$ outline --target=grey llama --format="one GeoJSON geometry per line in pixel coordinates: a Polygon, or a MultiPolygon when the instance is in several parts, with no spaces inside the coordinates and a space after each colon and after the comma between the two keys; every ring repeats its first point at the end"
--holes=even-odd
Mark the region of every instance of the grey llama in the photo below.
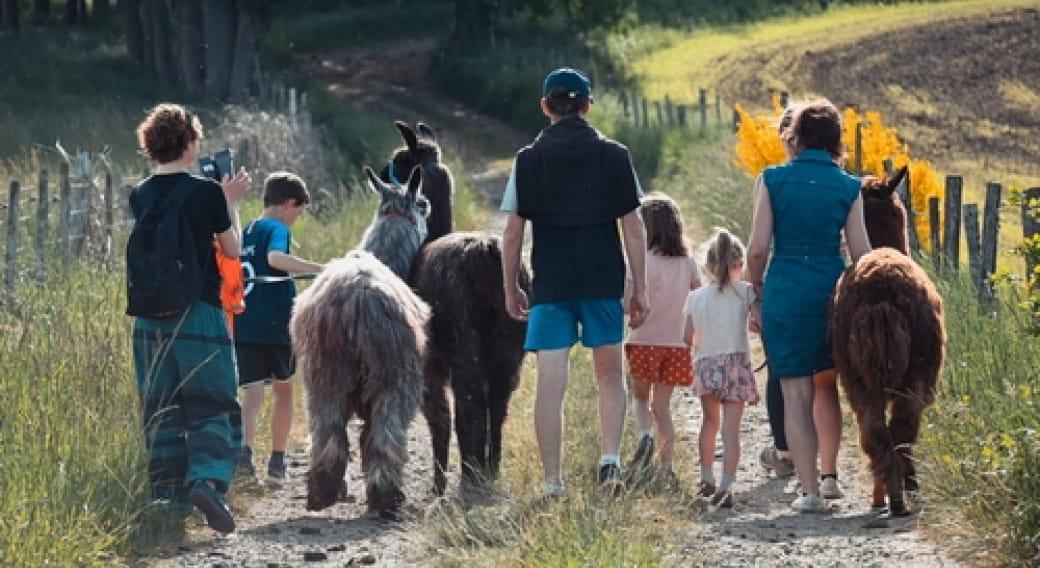
{"type": "MultiPolygon", "coordinates": [[[[446,390],[450,384],[453,395],[455,429],[462,465],[462,480],[472,487],[497,476],[501,460],[502,431],[512,393],[518,386],[526,324],[513,319],[506,313],[501,268],[500,238],[483,232],[452,232],[453,213],[452,208],[453,179],[447,167],[440,162],[441,152],[432,129],[420,122],[417,126],[418,135],[405,123],[399,121],[395,123],[406,144],[395,151],[384,173],[421,168],[423,172],[423,187],[431,202],[429,234],[415,261],[409,281],[421,297],[428,302],[433,310],[425,369],[426,392],[421,408],[429,426],[435,462],[433,491],[439,495],[445,491],[452,418],[446,390]]],[[[521,285],[529,292],[529,275],[524,271],[520,274],[521,285]]]]}
{"type": "Polygon", "coordinates": [[[307,509],[318,511],[334,504],[345,487],[344,475],[350,452],[346,426],[355,415],[364,421],[359,444],[369,514],[394,520],[405,498],[402,488],[402,472],[407,459],[408,429],[415,417],[423,394],[423,365],[430,309],[404,281],[416,252],[425,237],[428,203],[419,191],[421,174],[418,168],[408,178],[407,189],[381,182],[367,166],[364,171],[372,188],[381,195],[378,209],[358,248],[329,263],[313,284],[297,297],[289,327],[305,390],[311,443],[307,487],[307,509]]]}

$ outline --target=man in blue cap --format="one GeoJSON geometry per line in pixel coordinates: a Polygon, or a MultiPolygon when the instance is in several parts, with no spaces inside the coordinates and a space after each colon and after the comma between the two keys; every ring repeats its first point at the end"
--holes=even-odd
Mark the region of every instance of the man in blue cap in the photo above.
{"type": "Polygon", "coordinates": [[[525,349],[537,352],[538,380],[534,413],[535,426],[545,478],[545,494],[558,495],[565,489],[562,473],[562,405],[568,377],[570,348],[579,340],[591,350],[597,381],[602,455],[597,481],[612,494],[623,489],[619,453],[627,397],[622,374],[622,344],[625,312],[629,314],[629,325],[634,328],[642,324],[650,308],[646,290],[644,262],[646,246],[644,227],[638,209],[642,192],[627,147],[604,136],[585,120],[592,102],[591,84],[585,74],[573,68],[558,68],[547,75],[539,105],[550,123],[531,144],[518,151],[500,209],[509,213],[503,235],[503,267],[506,307],[512,318],[528,321],[525,349]],[[526,221],[532,222],[532,289],[530,299],[517,284],[526,221]],[[622,240],[633,277],[633,294],[629,305],[622,306],[626,271],[622,240]]]}

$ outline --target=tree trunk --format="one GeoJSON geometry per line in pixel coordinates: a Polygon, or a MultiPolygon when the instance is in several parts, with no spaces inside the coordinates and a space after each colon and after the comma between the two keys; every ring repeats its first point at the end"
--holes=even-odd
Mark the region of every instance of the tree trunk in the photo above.
{"type": "Polygon", "coordinates": [[[79,19],[79,4],[80,0],[66,0],[64,13],[65,15],[65,25],[74,25],[78,23],[79,19]]]}
{"type": "Polygon", "coordinates": [[[43,26],[48,23],[50,16],[50,0],[33,0],[33,25],[38,26],[43,26]]]}
{"type": "Polygon", "coordinates": [[[175,5],[177,28],[177,48],[179,64],[184,86],[190,94],[199,94],[203,90],[205,74],[205,47],[203,42],[202,23],[202,0],[178,0],[175,5]]]}
{"type": "Polygon", "coordinates": [[[0,0],[0,23],[4,29],[17,30],[20,28],[20,22],[18,0],[0,0]]]}
{"type": "Polygon", "coordinates": [[[86,4],[86,0],[77,0],[77,4],[78,24],[85,27],[89,24],[88,9],[86,4]]]}
{"type": "Polygon", "coordinates": [[[206,48],[205,59],[205,78],[204,82],[205,92],[208,97],[215,100],[226,100],[229,92],[233,58],[233,51],[236,38],[236,13],[234,0],[203,0],[203,23],[204,43],[206,48]]]}
{"type": "Polygon", "coordinates": [[[154,0],[139,0],[138,5],[138,16],[141,33],[141,61],[142,65],[146,70],[155,71],[154,42],[155,44],[155,27],[153,23],[154,17],[154,0]]]}
{"type": "Polygon", "coordinates": [[[177,83],[177,79],[172,62],[171,23],[172,16],[169,12],[169,7],[166,0],[146,0],[152,3],[153,50],[154,68],[158,79],[162,85],[173,85],[177,83]]]}
{"type": "Polygon", "coordinates": [[[255,17],[240,6],[239,10],[233,61],[230,79],[229,95],[232,100],[243,100],[249,97],[252,85],[255,66],[257,38],[257,26],[255,17]]]}
{"type": "Polygon", "coordinates": [[[128,56],[130,60],[139,65],[144,65],[144,30],[141,17],[141,0],[120,0],[119,5],[120,14],[123,25],[128,56]]]}
{"type": "Polygon", "coordinates": [[[111,18],[112,8],[110,0],[94,0],[91,17],[92,21],[99,27],[108,24],[111,18]]]}

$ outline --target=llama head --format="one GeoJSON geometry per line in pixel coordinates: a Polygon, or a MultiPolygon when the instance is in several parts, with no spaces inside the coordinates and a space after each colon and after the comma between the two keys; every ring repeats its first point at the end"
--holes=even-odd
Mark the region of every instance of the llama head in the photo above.
{"type": "Polygon", "coordinates": [[[394,123],[401,135],[405,145],[395,149],[388,163],[380,173],[380,178],[388,182],[403,184],[402,177],[412,171],[416,166],[431,167],[440,163],[441,152],[434,133],[431,128],[421,121],[417,123],[414,129],[404,122],[399,120],[394,123]]]}
{"type": "Polygon", "coordinates": [[[907,229],[907,215],[902,202],[896,191],[906,176],[907,168],[903,167],[894,174],[882,177],[866,176],[862,179],[861,190],[866,228],[873,248],[890,247],[909,255],[907,229]]]}
{"type": "Polygon", "coordinates": [[[364,171],[372,189],[380,195],[380,203],[377,209],[376,218],[392,216],[407,220],[418,227],[422,227],[423,239],[425,235],[425,221],[429,213],[429,203],[425,197],[420,191],[421,179],[421,168],[413,168],[404,186],[394,182],[387,183],[380,179],[371,168],[365,166],[364,171]]]}

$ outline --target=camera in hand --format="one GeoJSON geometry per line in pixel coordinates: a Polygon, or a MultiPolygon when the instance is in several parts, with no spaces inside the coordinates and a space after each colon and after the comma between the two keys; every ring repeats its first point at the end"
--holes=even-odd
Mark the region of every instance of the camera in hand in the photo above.
{"type": "Polygon", "coordinates": [[[198,159],[200,172],[205,176],[213,179],[218,182],[222,181],[225,175],[230,176],[234,175],[233,157],[230,148],[226,148],[217,152],[212,156],[203,156],[198,159]]]}

